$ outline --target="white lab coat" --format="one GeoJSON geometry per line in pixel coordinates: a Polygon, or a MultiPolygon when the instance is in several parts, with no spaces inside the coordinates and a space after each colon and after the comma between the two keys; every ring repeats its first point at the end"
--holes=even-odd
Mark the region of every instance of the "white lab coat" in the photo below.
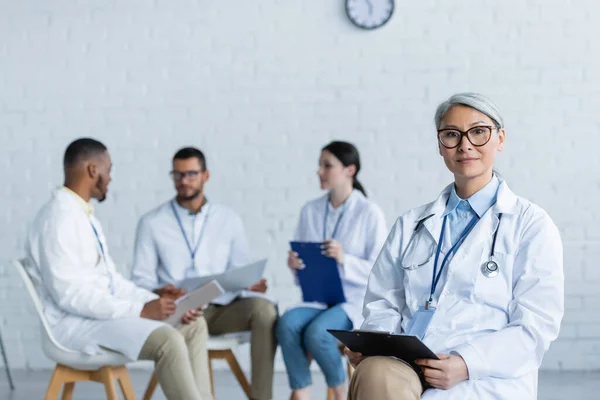
{"type": "Polygon", "coordinates": [[[26,243],[27,267],[42,300],[45,316],[57,341],[65,347],[91,355],[103,352],[103,347],[120,352],[132,360],[136,360],[148,336],[164,323],[138,317],[145,303],[159,297],[155,293],[138,287],[118,273],[110,256],[100,223],[93,215],[89,217],[73,195],[61,189],[55,192],[52,199],[46,203],[37,215],[30,229],[26,243]],[[103,246],[105,257],[101,257],[101,250],[90,222],[94,224],[103,246]]]}
{"type": "MultiPolygon", "coordinates": [[[[339,265],[338,267],[346,300],[342,307],[356,328],[362,324],[362,308],[368,277],[374,262],[382,247],[387,235],[387,229],[383,213],[377,205],[370,201],[358,190],[354,190],[344,204],[345,209],[336,231],[335,240],[341,243],[344,254],[344,265],[339,265]]],[[[312,242],[323,242],[325,212],[328,200],[328,194],[309,202],[302,208],[294,239],[295,241],[312,242]]],[[[326,308],[325,304],[303,303],[298,306],[309,306],[321,308],[326,308]]],[[[329,237],[331,232],[327,231],[329,237]]]]}
{"type": "MultiPolygon", "coordinates": [[[[427,400],[456,399],[495,399],[508,400],[537,399],[537,373],[543,357],[550,344],[558,335],[564,308],[563,250],[558,230],[551,219],[544,210],[511,192],[506,183],[501,181],[496,202],[484,215],[447,265],[434,297],[437,309],[423,341],[436,353],[459,353],[463,358],[469,370],[469,379],[446,391],[435,389],[426,390],[422,398],[427,400]],[[499,276],[488,278],[481,273],[482,264],[490,259],[493,234],[498,229],[494,258],[500,268],[499,276]],[[499,225],[499,212],[503,216],[499,225]]],[[[434,256],[421,268],[414,270],[403,270],[400,256],[407,247],[418,221],[432,214],[436,215],[426,221],[415,237],[414,254],[407,253],[407,257],[424,263],[432,247],[436,246],[442,224],[442,215],[451,189],[449,185],[434,202],[411,210],[397,220],[371,273],[365,300],[363,329],[368,329],[401,333],[405,332],[413,314],[427,300],[431,286],[434,256]]],[[[440,260],[450,248],[449,231],[445,231],[440,260]]]]}
{"type": "MultiPolygon", "coordinates": [[[[190,215],[189,211],[175,203],[175,209],[179,216],[184,230],[192,248],[198,246],[193,260],[177,220],[173,213],[170,200],[145,214],[139,221],[136,236],[132,274],[132,281],[143,288],[152,289],[169,284],[177,284],[185,279],[223,273],[228,269],[245,266],[251,261],[249,247],[242,220],[236,212],[224,205],[208,202],[199,214],[190,215]],[[193,265],[193,272],[189,275],[193,265]]],[[[228,292],[211,301],[216,304],[227,305],[239,297],[267,297],[261,294],[247,291],[228,292]]]]}

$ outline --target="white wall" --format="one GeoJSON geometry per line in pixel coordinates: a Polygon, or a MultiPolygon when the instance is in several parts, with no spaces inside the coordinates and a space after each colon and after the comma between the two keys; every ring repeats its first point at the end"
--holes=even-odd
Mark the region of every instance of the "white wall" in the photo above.
{"type": "Polygon", "coordinates": [[[61,159],[65,147],[75,137],[92,136],[107,143],[116,167],[109,200],[96,209],[106,229],[113,257],[126,269],[131,259],[134,228],[139,215],[173,194],[167,174],[172,153],[184,144],[205,149],[212,175],[208,190],[211,199],[229,204],[242,214],[256,256],[269,255],[269,285],[284,307],[299,299],[285,266],[286,248],[302,204],[320,193],[315,175],[319,148],[333,138],[353,141],[360,149],[364,166],[361,176],[372,198],[383,207],[390,227],[399,213],[434,198],[451,178],[438,155],[432,117],[436,104],[454,92],[472,90],[489,94],[503,108],[509,139],[498,166],[514,190],[545,208],[559,226],[564,240],[567,312],[560,337],[545,358],[545,369],[600,369],[600,240],[598,204],[600,185],[590,174],[600,168],[597,155],[600,99],[599,6],[596,1],[540,0],[523,1],[443,0],[396,1],[396,13],[388,25],[372,33],[353,28],[344,14],[343,1],[303,0],[219,1],[197,0],[68,0],[0,0],[0,260],[0,321],[13,367],[42,368],[50,365],[40,351],[37,321],[18,279],[6,261],[22,255],[26,225],[54,187],[61,184],[61,159]]]}

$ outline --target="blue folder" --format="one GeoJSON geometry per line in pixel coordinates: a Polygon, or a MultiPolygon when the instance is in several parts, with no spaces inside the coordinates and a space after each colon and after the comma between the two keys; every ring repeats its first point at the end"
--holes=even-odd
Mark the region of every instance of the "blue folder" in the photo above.
{"type": "Polygon", "coordinates": [[[336,260],[322,254],[321,242],[290,242],[292,250],[297,253],[304,263],[305,268],[297,271],[297,275],[305,302],[318,302],[323,303],[331,307],[346,301],[336,260]]]}

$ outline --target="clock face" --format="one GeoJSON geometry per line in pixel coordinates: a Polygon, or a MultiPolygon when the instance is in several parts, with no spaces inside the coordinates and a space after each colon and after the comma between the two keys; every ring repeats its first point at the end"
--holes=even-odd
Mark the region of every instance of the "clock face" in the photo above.
{"type": "Polygon", "coordinates": [[[392,16],[394,8],[394,0],[346,0],[346,11],[349,18],[356,26],[365,29],[375,29],[385,24],[392,16]]]}

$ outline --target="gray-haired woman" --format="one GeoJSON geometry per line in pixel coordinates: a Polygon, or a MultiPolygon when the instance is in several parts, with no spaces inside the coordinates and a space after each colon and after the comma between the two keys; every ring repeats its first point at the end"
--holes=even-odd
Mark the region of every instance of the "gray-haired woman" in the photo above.
{"type": "Polygon", "coordinates": [[[556,226],[544,210],[512,192],[504,180],[493,172],[496,154],[504,148],[506,135],[503,120],[496,105],[486,97],[473,93],[460,93],[441,103],[435,114],[439,151],[447,167],[454,175],[454,183],[448,186],[434,202],[412,209],[397,220],[372,270],[365,299],[363,329],[392,332],[417,336],[436,354],[438,359],[403,360],[381,357],[364,357],[360,354],[347,351],[350,360],[357,368],[352,380],[349,398],[362,400],[445,399],[535,399],[537,395],[537,372],[549,344],[557,338],[564,309],[564,283],[561,240],[556,226]]]}

